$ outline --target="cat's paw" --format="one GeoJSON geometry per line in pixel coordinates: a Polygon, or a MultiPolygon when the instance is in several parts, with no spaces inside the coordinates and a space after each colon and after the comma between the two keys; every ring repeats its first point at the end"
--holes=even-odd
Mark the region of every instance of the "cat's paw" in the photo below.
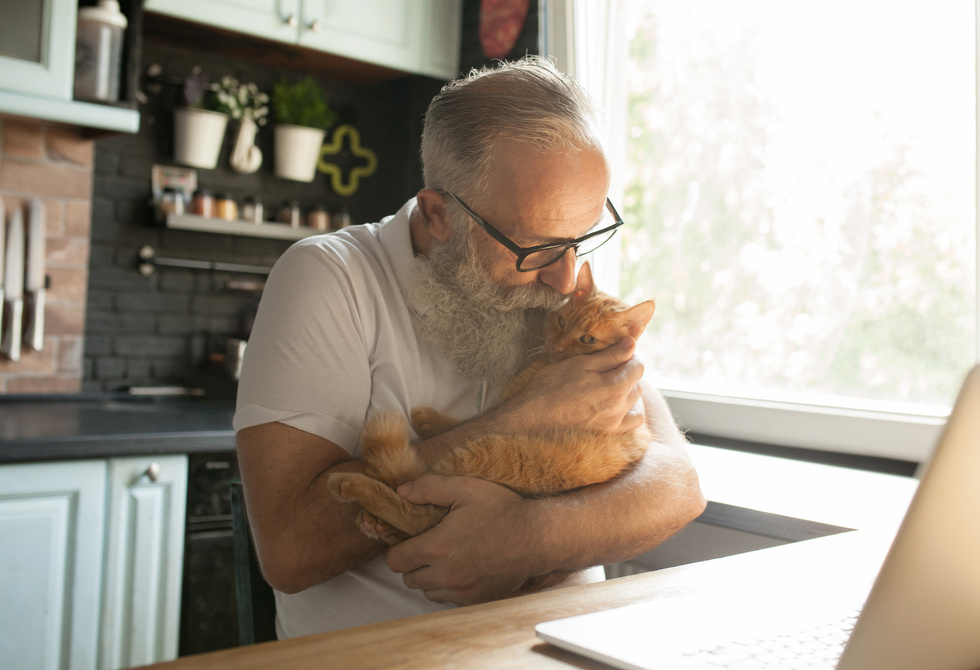
{"type": "Polygon", "coordinates": [[[384,541],[387,545],[394,545],[404,540],[407,536],[401,531],[367,511],[362,509],[358,514],[356,518],[357,525],[361,533],[370,538],[384,541]]]}
{"type": "Polygon", "coordinates": [[[327,486],[336,499],[348,503],[353,502],[358,500],[358,494],[360,487],[359,479],[367,479],[363,475],[355,473],[331,473],[328,478],[327,486]]]}
{"type": "Polygon", "coordinates": [[[423,439],[435,436],[443,432],[456,425],[457,421],[441,414],[437,411],[428,407],[417,407],[412,409],[411,413],[413,426],[417,434],[423,439]]]}

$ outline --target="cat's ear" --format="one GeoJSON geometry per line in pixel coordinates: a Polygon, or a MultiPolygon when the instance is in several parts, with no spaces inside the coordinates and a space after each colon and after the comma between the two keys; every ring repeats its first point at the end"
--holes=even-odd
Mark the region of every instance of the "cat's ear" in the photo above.
{"type": "Polygon", "coordinates": [[[573,299],[579,300],[591,297],[595,292],[595,288],[589,263],[586,260],[582,265],[577,277],[577,283],[572,295],[573,299]]]}
{"type": "Polygon", "coordinates": [[[655,304],[653,300],[648,300],[626,310],[619,315],[626,325],[628,334],[635,339],[644,331],[655,311],[655,304]]]}

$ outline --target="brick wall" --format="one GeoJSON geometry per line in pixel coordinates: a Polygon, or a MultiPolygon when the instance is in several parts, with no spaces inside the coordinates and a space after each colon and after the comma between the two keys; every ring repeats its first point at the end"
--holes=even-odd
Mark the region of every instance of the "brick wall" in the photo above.
{"type": "Polygon", "coordinates": [[[44,348],[40,353],[24,348],[20,361],[15,363],[0,356],[0,393],[75,393],[81,388],[88,266],[94,143],[75,129],[59,125],[0,116],[0,193],[8,213],[37,197],[43,201],[47,217],[47,274],[51,281],[47,296],[44,348]]]}

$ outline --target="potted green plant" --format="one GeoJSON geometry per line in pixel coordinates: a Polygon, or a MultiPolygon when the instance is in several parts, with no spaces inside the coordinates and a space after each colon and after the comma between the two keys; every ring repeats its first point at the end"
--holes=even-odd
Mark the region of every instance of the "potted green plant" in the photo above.
{"type": "Polygon", "coordinates": [[[229,115],[218,101],[217,95],[209,83],[206,75],[199,67],[195,69],[184,81],[183,92],[184,105],[175,109],[174,138],[174,160],[179,164],[208,169],[212,169],[216,166],[226,130],[229,115]]]}
{"type": "Polygon", "coordinates": [[[337,115],[328,105],[325,93],[311,76],[297,82],[291,83],[284,79],[274,86],[272,100],[273,111],[276,123],[275,130],[275,175],[281,178],[309,182],[314,178],[326,129],[332,125],[337,115]]]}

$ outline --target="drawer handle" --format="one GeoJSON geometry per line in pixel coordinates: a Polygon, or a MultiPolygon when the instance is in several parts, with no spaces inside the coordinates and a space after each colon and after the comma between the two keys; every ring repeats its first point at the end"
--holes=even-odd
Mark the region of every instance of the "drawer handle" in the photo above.
{"type": "Polygon", "coordinates": [[[153,484],[157,481],[160,475],[160,465],[156,462],[151,462],[144,472],[139,476],[141,477],[146,476],[153,484]]]}
{"type": "Polygon", "coordinates": [[[298,19],[296,15],[292,13],[284,16],[280,16],[283,24],[287,25],[292,28],[297,27],[298,23],[298,19]]]}
{"type": "Polygon", "coordinates": [[[311,31],[315,33],[319,33],[321,29],[321,25],[319,19],[315,19],[308,24],[307,28],[311,31]]]}

